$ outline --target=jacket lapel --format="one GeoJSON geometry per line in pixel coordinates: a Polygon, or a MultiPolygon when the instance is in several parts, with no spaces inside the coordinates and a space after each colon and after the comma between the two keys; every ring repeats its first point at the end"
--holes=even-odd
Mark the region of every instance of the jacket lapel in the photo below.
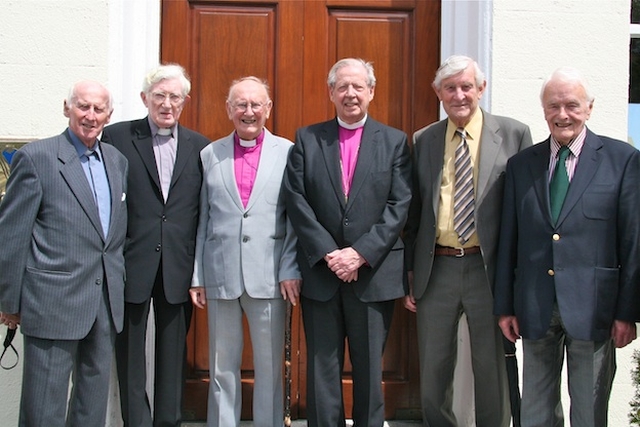
{"type": "Polygon", "coordinates": [[[262,144],[261,152],[259,161],[259,165],[255,179],[254,185],[247,205],[246,210],[250,209],[259,195],[263,192],[268,182],[270,176],[273,172],[278,160],[275,153],[276,140],[273,138],[271,133],[265,128],[265,135],[262,144]]]}
{"type": "MultiPolygon", "coordinates": [[[[347,206],[351,205],[368,177],[376,153],[381,143],[378,139],[379,129],[378,123],[368,117],[364,126],[354,174],[351,184],[349,198],[347,202],[347,206]]],[[[340,173],[340,183],[342,189],[342,170],[340,173]]]]}
{"type": "Polygon", "coordinates": [[[340,154],[338,134],[338,127],[337,120],[335,119],[325,123],[324,131],[318,135],[319,143],[327,169],[330,182],[341,205],[344,208],[346,204],[344,193],[342,186],[342,174],[340,164],[340,154]]]}
{"type": "Polygon", "coordinates": [[[232,201],[240,211],[244,211],[244,207],[242,203],[235,178],[234,155],[234,133],[231,133],[230,135],[215,144],[219,144],[216,148],[220,162],[221,174],[224,186],[232,201]]]}
{"type": "Polygon", "coordinates": [[[425,164],[424,166],[429,172],[430,176],[432,200],[432,207],[434,215],[437,219],[438,214],[440,193],[442,182],[442,173],[444,161],[445,142],[447,123],[446,119],[432,125],[436,127],[432,135],[432,139],[425,142],[426,151],[425,155],[421,156],[425,164]]]}
{"type": "Polygon", "coordinates": [[[582,195],[592,180],[599,166],[601,159],[597,152],[602,146],[602,143],[594,134],[587,130],[587,134],[584,143],[575,172],[569,186],[560,214],[558,218],[557,225],[561,224],[571,210],[580,199],[582,195]]]}
{"type": "Polygon", "coordinates": [[[103,231],[95,201],[90,186],[79,159],[78,154],[70,139],[70,137],[66,131],[61,138],[58,139],[58,159],[61,161],[60,172],[72,192],[85,212],[91,223],[103,240],[104,241],[103,231]]]}
{"type": "Polygon", "coordinates": [[[546,212],[549,223],[553,225],[550,212],[548,172],[548,168],[550,152],[550,141],[548,138],[547,140],[534,146],[533,151],[533,155],[529,163],[529,170],[532,175],[534,188],[541,208],[540,212],[546,212]]]}
{"type": "MultiPolygon", "coordinates": [[[[121,213],[120,205],[122,201],[124,185],[122,179],[122,171],[119,170],[113,156],[105,153],[104,144],[101,144],[101,150],[109,183],[111,198],[111,207],[110,224],[109,229],[113,230],[115,225],[119,219],[118,215],[121,213]]],[[[107,243],[110,241],[114,233],[109,233],[107,237],[107,243]]]]}
{"type": "Polygon", "coordinates": [[[479,149],[478,154],[479,158],[479,162],[476,197],[476,206],[480,205],[483,199],[493,169],[502,143],[502,138],[498,133],[499,129],[499,125],[490,114],[488,114],[482,110],[483,116],[483,123],[479,149]]]}
{"type": "Polygon", "coordinates": [[[135,135],[133,141],[133,143],[141,158],[149,175],[152,179],[157,189],[157,194],[162,194],[155,158],[153,150],[153,145],[151,131],[148,122],[148,117],[139,122],[139,124],[135,131],[135,135]]]}
{"type": "Polygon", "coordinates": [[[194,148],[187,131],[180,125],[178,125],[177,132],[178,134],[176,158],[173,171],[169,193],[170,198],[171,190],[183,171],[194,148]]]}

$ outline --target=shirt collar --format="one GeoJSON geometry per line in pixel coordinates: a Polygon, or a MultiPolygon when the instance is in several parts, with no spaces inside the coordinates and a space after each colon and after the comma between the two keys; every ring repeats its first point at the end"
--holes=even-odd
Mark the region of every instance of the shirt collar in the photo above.
{"type": "MultiPolygon", "coordinates": [[[[158,125],[149,117],[148,116],[148,121],[151,131],[152,136],[154,137],[159,134],[160,129],[158,125]]],[[[170,128],[167,129],[170,130],[170,134],[164,135],[165,136],[169,136],[173,135],[175,137],[176,134],[177,122],[170,128]]],[[[167,130],[163,130],[164,133],[167,130]]]]}
{"type": "MultiPolygon", "coordinates": [[[[464,127],[466,134],[467,140],[478,141],[479,142],[483,124],[483,116],[481,108],[477,108],[470,120],[464,127]]],[[[446,134],[446,141],[454,141],[456,137],[456,133],[457,125],[449,118],[448,120],[446,134]]]]}
{"type": "Polygon", "coordinates": [[[246,149],[255,147],[259,145],[263,142],[265,134],[265,129],[263,128],[261,132],[256,139],[252,140],[244,140],[240,138],[236,132],[234,132],[234,143],[238,146],[246,149]]]}
{"type": "Polygon", "coordinates": [[[93,151],[97,152],[100,159],[102,158],[101,150],[100,149],[100,145],[97,139],[92,147],[87,147],[69,128],[68,130],[72,144],[78,153],[78,157],[83,157],[81,156],[86,155],[87,151],[93,151]]]}
{"type": "Polygon", "coordinates": [[[369,114],[365,114],[365,116],[360,120],[354,123],[350,124],[347,123],[338,117],[337,118],[338,123],[340,127],[350,130],[354,130],[363,127],[367,119],[368,115],[369,114]]]}
{"type": "MultiPolygon", "coordinates": [[[[582,130],[567,146],[572,154],[576,157],[580,156],[586,137],[586,131],[587,129],[585,125],[582,130]]],[[[551,155],[554,159],[557,157],[561,146],[559,142],[552,136],[550,136],[550,142],[551,155]]]]}

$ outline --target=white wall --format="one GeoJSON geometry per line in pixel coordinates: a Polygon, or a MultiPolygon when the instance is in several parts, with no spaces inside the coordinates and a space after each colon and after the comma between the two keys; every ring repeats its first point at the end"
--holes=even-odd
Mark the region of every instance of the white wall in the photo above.
{"type": "Polygon", "coordinates": [[[530,125],[535,142],[548,137],[548,129],[540,106],[539,93],[542,82],[553,70],[561,66],[572,66],[581,70],[589,82],[596,99],[592,116],[587,125],[595,132],[626,140],[627,133],[628,76],[630,0],[543,0],[529,1],[493,0],[492,73],[492,112],[512,116],[530,125]]]}
{"type": "MultiPolygon", "coordinates": [[[[628,44],[629,0],[543,0],[529,1],[497,0],[465,1],[443,0],[443,56],[453,53],[468,54],[478,58],[489,79],[490,90],[484,105],[495,113],[514,117],[530,125],[535,141],[543,140],[548,134],[539,101],[539,90],[543,79],[558,66],[571,65],[580,68],[591,82],[596,101],[592,118],[588,124],[595,132],[626,139],[627,122],[628,44]]],[[[114,121],[141,117],[146,114],[138,96],[142,76],[159,58],[159,0],[0,0],[0,97],[5,105],[0,116],[0,139],[45,137],[61,132],[67,124],[62,112],[62,102],[70,86],[79,79],[90,78],[105,82],[112,90],[115,100],[114,121]]],[[[626,415],[633,392],[630,382],[629,348],[619,353],[619,367],[610,410],[610,427],[627,426],[626,415]]],[[[17,416],[21,370],[20,366],[13,370],[0,372],[0,411],[4,425],[17,425],[17,416]]],[[[21,338],[17,337],[16,342],[21,352],[21,338]]]]}
{"type": "Polygon", "coordinates": [[[5,104],[0,115],[0,137],[15,137],[28,138],[49,136],[61,132],[66,126],[66,119],[63,115],[63,100],[67,95],[70,86],[77,80],[88,78],[106,82],[108,72],[107,48],[109,37],[107,0],[68,0],[64,1],[48,0],[3,0],[0,4],[0,57],[0,97],[5,104]]]}

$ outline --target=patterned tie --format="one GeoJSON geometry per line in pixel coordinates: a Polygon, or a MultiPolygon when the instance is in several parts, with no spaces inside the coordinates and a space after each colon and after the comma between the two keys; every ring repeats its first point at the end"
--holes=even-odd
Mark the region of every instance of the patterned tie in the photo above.
{"type": "Polygon", "coordinates": [[[557,222],[561,210],[569,185],[569,180],[566,165],[566,160],[571,152],[567,146],[562,146],[558,153],[558,159],[553,176],[550,182],[549,187],[551,214],[554,224],[557,222]]]}
{"type": "Polygon", "coordinates": [[[463,245],[467,242],[476,229],[475,225],[474,214],[475,203],[474,198],[473,175],[473,170],[470,153],[466,138],[466,133],[464,128],[458,128],[455,133],[460,136],[461,141],[455,152],[455,182],[454,205],[454,229],[458,235],[459,242],[463,245]]]}

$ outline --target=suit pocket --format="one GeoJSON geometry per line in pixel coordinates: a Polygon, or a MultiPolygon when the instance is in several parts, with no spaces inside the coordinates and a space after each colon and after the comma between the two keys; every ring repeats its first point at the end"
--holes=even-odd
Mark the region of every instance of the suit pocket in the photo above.
{"type": "Polygon", "coordinates": [[[605,220],[610,218],[615,211],[615,204],[616,193],[614,185],[595,185],[583,194],[582,199],[583,214],[586,218],[600,220],[605,220]]]}

